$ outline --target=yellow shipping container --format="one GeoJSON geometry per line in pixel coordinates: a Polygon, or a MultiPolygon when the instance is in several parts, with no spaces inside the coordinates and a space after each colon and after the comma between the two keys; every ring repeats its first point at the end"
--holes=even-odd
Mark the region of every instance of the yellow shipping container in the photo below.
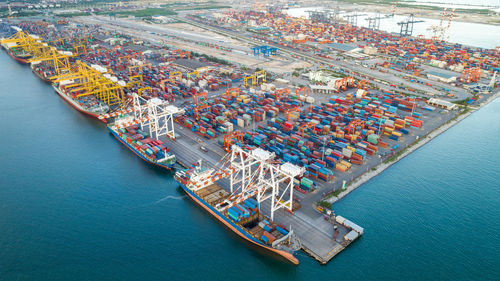
{"type": "Polygon", "coordinates": [[[340,171],[344,172],[347,171],[347,167],[339,163],[337,164],[336,164],[335,168],[340,171]]]}
{"type": "Polygon", "coordinates": [[[348,168],[350,168],[352,164],[344,160],[341,160],[339,163],[347,167],[348,168]]]}

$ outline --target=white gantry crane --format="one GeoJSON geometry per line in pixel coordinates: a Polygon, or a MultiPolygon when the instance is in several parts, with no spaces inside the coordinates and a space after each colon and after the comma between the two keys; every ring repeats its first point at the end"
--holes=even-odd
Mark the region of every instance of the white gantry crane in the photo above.
{"type": "Polygon", "coordinates": [[[123,128],[138,124],[143,128],[149,126],[149,135],[157,139],[161,136],[166,135],[171,139],[175,140],[174,118],[176,114],[180,114],[184,111],[173,105],[171,105],[167,102],[158,98],[154,98],[147,100],[134,93],[133,96],[133,106],[129,108],[116,111],[112,113],[104,114],[97,117],[100,119],[106,119],[115,117],[119,117],[114,123],[114,128],[116,129],[123,128]]]}
{"type": "Polygon", "coordinates": [[[175,106],[170,104],[166,101],[156,98],[152,98],[148,100],[145,99],[136,94],[133,94],[133,113],[136,121],[144,127],[149,125],[149,130],[150,136],[157,139],[161,136],[167,135],[170,139],[175,139],[174,119],[174,115],[182,113],[182,110],[175,106]]]}
{"type": "Polygon", "coordinates": [[[451,11],[452,12],[447,12],[447,8],[445,7],[442,12],[440,21],[439,25],[434,25],[429,27],[427,30],[430,30],[433,34],[433,39],[438,39],[442,41],[443,41],[447,39],[446,35],[446,31],[448,31],[451,25],[454,15],[455,11],[454,7],[451,11]],[[447,25],[444,23],[446,17],[448,21],[447,25]]]}
{"type": "Polygon", "coordinates": [[[271,198],[270,218],[273,220],[275,211],[284,208],[292,211],[293,203],[294,178],[301,175],[305,172],[305,168],[287,162],[282,164],[275,160],[275,154],[260,148],[245,150],[237,145],[233,145],[230,152],[225,155],[214,167],[204,170],[201,167],[201,160],[197,167],[197,172],[191,176],[189,187],[193,189],[197,190],[207,187],[224,178],[229,178],[230,190],[231,194],[222,202],[214,206],[218,211],[222,212],[235,205],[241,203],[245,200],[254,196],[259,203],[259,211],[263,202],[271,198]]]}
{"type": "Polygon", "coordinates": [[[294,178],[305,173],[305,168],[297,166],[287,162],[283,164],[279,164],[274,159],[276,154],[259,148],[247,151],[237,145],[233,145],[230,154],[230,188],[231,194],[227,208],[244,200],[254,195],[259,203],[259,209],[262,202],[271,199],[270,218],[274,220],[274,212],[282,208],[286,208],[292,211],[294,183],[294,178]]]}

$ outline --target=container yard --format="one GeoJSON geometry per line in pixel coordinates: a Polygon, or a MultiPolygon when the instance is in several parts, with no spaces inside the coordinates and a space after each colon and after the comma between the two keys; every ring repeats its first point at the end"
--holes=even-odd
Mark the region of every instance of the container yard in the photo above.
{"type": "Polygon", "coordinates": [[[64,20],[58,17],[10,19],[0,23],[2,48],[16,61],[30,67],[35,75],[52,86],[55,92],[73,108],[90,117],[102,121],[102,128],[149,165],[176,171],[175,178],[190,198],[227,228],[254,246],[293,264],[299,264],[297,253],[302,250],[322,264],[326,264],[363,234],[365,229],[346,218],[350,214],[336,214],[334,203],[358,186],[427,141],[433,136],[495,97],[499,92],[496,74],[500,69],[500,49],[485,49],[453,44],[437,38],[412,37],[357,26],[353,23],[328,19],[321,16],[294,18],[278,9],[256,9],[244,6],[214,11],[181,11],[169,17],[176,23],[159,23],[100,15],[90,15],[64,20]]]}

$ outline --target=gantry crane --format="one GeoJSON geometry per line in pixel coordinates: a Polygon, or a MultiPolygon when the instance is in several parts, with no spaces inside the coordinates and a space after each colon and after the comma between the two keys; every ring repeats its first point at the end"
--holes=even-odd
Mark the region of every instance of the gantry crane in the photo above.
{"type": "Polygon", "coordinates": [[[395,2],[391,10],[391,16],[394,16],[395,15],[398,2],[398,0],[395,0],[395,2]]]}
{"type": "Polygon", "coordinates": [[[191,57],[191,53],[188,51],[184,51],[180,49],[176,49],[178,50],[173,50],[172,53],[174,57],[176,53],[178,53],[180,58],[184,58],[183,57],[185,54],[188,59],[192,58],[191,57]]]}
{"type": "Polygon", "coordinates": [[[289,121],[293,119],[298,119],[300,117],[301,109],[298,107],[294,107],[285,111],[285,118],[288,122],[289,121]]]}
{"type": "Polygon", "coordinates": [[[299,126],[298,131],[299,135],[302,137],[304,137],[305,133],[306,130],[312,128],[314,131],[316,128],[316,124],[312,122],[307,122],[309,123],[305,123],[299,126]]]}
{"type": "Polygon", "coordinates": [[[467,83],[476,82],[481,78],[482,70],[481,68],[477,67],[474,68],[464,69],[460,76],[459,80],[463,83],[467,83]]]}
{"type": "Polygon", "coordinates": [[[301,97],[307,97],[309,96],[310,88],[304,86],[304,87],[297,88],[296,91],[296,95],[299,100],[301,100],[301,97]]]}
{"type": "Polygon", "coordinates": [[[357,128],[360,127],[362,128],[360,129],[364,129],[365,125],[365,121],[359,120],[360,119],[355,119],[350,122],[347,129],[347,133],[349,134],[353,134],[355,133],[357,128]]]}
{"type": "Polygon", "coordinates": [[[415,23],[425,22],[422,20],[415,20],[414,15],[415,14],[410,14],[406,20],[399,22],[396,24],[400,25],[400,36],[411,36],[413,32],[413,28],[415,23]]]}
{"type": "Polygon", "coordinates": [[[277,89],[275,92],[275,100],[279,102],[280,101],[283,99],[286,99],[290,93],[290,89],[286,88],[281,88],[283,89],[277,89]]]}
{"type": "Polygon", "coordinates": [[[264,204],[270,204],[270,212],[269,216],[273,221],[275,212],[281,209],[286,209],[292,212],[294,185],[294,179],[304,174],[306,168],[297,166],[288,162],[280,164],[275,160],[276,154],[259,148],[246,150],[237,145],[232,145],[230,152],[225,155],[221,160],[212,167],[202,171],[201,168],[201,159],[197,168],[200,172],[190,178],[186,185],[189,189],[198,190],[207,187],[222,179],[229,177],[229,187],[231,194],[223,201],[214,206],[219,212],[224,212],[229,208],[251,197],[255,197],[259,205],[259,211],[263,212],[260,207],[264,204]]]}
{"type": "Polygon", "coordinates": [[[223,96],[224,97],[231,99],[232,97],[236,97],[240,96],[241,92],[240,88],[227,88],[224,93],[223,96]]]}
{"type": "Polygon", "coordinates": [[[255,76],[254,85],[260,85],[261,83],[265,83],[266,81],[267,76],[267,72],[265,70],[255,71],[255,76]],[[260,79],[262,80],[259,80],[260,79]]]}
{"type": "Polygon", "coordinates": [[[240,143],[241,144],[243,143],[243,139],[244,133],[240,131],[234,131],[224,136],[224,143],[223,147],[226,152],[228,152],[230,151],[232,146],[236,143],[240,143]]]}
{"type": "Polygon", "coordinates": [[[357,88],[360,89],[367,91],[369,87],[369,82],[366,80],[360,80],[357,84],[357,88]]]}
{"type": "Polygon", "coordinates": [[[429,27],[427,30],[430,30],[433,34],[432,38],[434,39],[432,40],[439,40],[443,41],[446,39],[445,34],[447,30],[449,30],[452,21],[454,16],[455,10],[456,9],[452,9],[452,11],[448,13],[446,7],[445,7],[442,12],[440,21],[439,25],[434,25],[429,27]],[[448,18],[448,24],[444,26],[444,22],[445,18],[448,18]]]}
{"type": "MultiPolygon", "coordinates": [[[[71,53],[62,52],[51,46],[43,56],[35,57],[28,60],[31,64],[36,64],[44,62],[50,66],[54,68],[55,74],[53,75],[59,75],[68,72],[70,68],[70,64],[69,59],[72,55],[71,53]]],[[[52,77],[48,77],[49,81],[52,77]]]]}
{"type": "Polygon", "coordinates": [[[206,110],[211,111],[211,107],[208,102],[208,96],[207,92],[202,92],[196,94],[192,96],[194,108],[194,113],[196,121],[197,119],[198,121],[200,117],[199,114],[204,110],[206,110]]]}
{"type": "Polygon", "coordinates": [[[21,30],[20,30],[10,37],[0,40],[1,44],[10,49],[17,48],[22,48],[24,55],[34,57],[39,57],[43,55],[49,48],[48,44],[42,42],[42,40],[38,37],[27,33],[21,30]]]}
{"type": "Polygon", "coordinates": [[[200,75],[199,72],[196,70],[193,71],[189,73],[187,73],[186,77],[191,80],[192,75],[195,75],[197,79],[198,77],[199,79],[200,75]]]}
{"type": "Polygon", "coordinates": [[[74,81],[68,87],[73,88],[69,91],[73,93],[78,92],[77,97],[93,95],[98,99],[110,106],[116,105],[121,109],[125,103],[125,95],[122,87],[116,82],[112,81],[112,77],[108,78],[104,75],[108,70],[95,64],[91,66],[81,61],[76,61],[69,69],[68,73],[63,74],[52,77],[52,82],[56,83],[67,80],[74,81]]]}
{"type": "Polygon", "coordinates": [[[138,120],[141,127],[148,127],[150,136],[158,139],[161,136],[165,135],[174,140],[176,138],[175,134],[174,119],[175,115],[183,113],[183,111],[177,107],[168,103],[169,102],[157,98],[145,99],[136,94],[133,94],[133,105],[134,111],[133,111],[135,120],[138,120]]]}

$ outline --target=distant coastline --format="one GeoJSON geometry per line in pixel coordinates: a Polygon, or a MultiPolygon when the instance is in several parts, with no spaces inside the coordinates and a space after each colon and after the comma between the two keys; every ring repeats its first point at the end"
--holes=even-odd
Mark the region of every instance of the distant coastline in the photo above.
{"type": "MultiPolygon", "coordinates": [[[[461,22],[487,24],[490,25],[500,26],[500,6],[498,7],[474,4],[461,4],[457,3],[453,21],[461,22]]],[[[396,15],[407,15],[412,13],[417,17],[433,19],[440,19],[443,7],[450,7],[454,4],[441,3],[419,2],[404,1],[406,2],[399,2],[396,12],[396,15]]],[[[382,14],[389,14],[393,6],[393,1],[382,1],[382,2],[367,0],[339,0],[344,5],[340,6],[342,10],[353,10],[379,12],[382,14]]],[[[318,5],[324,4],[329,5],[325,2],[321,2],[318,5]]]]}

